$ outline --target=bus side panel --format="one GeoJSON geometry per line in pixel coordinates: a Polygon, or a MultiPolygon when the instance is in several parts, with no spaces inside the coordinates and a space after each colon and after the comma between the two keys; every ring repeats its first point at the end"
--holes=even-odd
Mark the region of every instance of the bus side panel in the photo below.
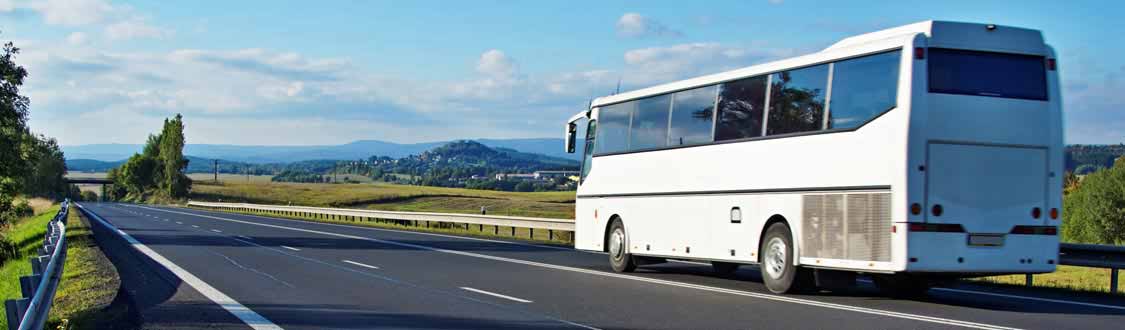
{"type": "Polygon", "coordinates": [[[594,198],[578,198],[576,201],[574,244],[576,249],[596,251],[604,251],[604,233],[609,215],[604,215],[600,214],[595,218],[595,210],[602,199],[594,198]]]}

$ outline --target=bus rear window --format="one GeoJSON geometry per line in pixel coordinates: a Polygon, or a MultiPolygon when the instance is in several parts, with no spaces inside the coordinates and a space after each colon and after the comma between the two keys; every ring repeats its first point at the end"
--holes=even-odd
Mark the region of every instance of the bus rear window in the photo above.
{"type": "Polygon", "coordinates": [[[958,94],[1035,100],[1047,100],[1045,57],[1039,56],[934,48],[929,48],[928,53],[929,91],[933,93],[958,94]]]}

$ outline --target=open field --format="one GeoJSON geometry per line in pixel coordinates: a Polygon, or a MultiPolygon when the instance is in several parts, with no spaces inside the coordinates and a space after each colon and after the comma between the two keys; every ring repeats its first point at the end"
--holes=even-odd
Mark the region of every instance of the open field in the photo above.
{"type": "Polygon", "coordinates": [[[548,192],[526,193],[388,184],[384,183],[364,184],[328,184],[282,183],[257,184],[253,183],[223,183],[218,185],[198,182],[192,188],[191,199],[202,201],[218,201],[289,205],[364,208],[385,210],[463,213],[479,213],[482,205],[492,214],[573,219],[575,192],[548,192]]]}
{"type": "MultiPolygon", "coordinates": [[[[220,182],[236,182],[267,183],[271,182],[272,175],[252,175],[248,176],[244,175],[224,173],[220,173],[219,178],[220,182]]],[[[99,179],[106,178],[107,174],[103,172],[71,172],[66,175],[67,178],[97,178],[99,179]]],[[[205,181],[212,182],[214,178],[213,173],[189,173],[188,177],[197,182],[205,181]]],[[[100,185],[89,185],[98,189],[100,194],[100,185]]]]}

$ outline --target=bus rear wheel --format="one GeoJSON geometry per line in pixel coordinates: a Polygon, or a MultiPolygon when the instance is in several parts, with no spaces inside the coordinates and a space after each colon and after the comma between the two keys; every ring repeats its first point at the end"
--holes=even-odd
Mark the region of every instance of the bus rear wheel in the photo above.
{"type": "Polygon", "coordinates": [[[810,271],[796,266],[793,262],[795,258],[791,232],[788,226],[783,223],[775,223],[768,228],[759,252],[761,275],[768,290],[774,293],[791,293],[801,291],[812,285],[811,281],[812,275],[810,271]]]}
{"type": "Polygon", "coordinates": [[[632,254],[628,253],[628,242],[623,223],[619,219],[615,219],[612,224],[608,233],[607,244],[611,266],[615,272],[631,272],[636,269],[637,264],[632,254]]]}

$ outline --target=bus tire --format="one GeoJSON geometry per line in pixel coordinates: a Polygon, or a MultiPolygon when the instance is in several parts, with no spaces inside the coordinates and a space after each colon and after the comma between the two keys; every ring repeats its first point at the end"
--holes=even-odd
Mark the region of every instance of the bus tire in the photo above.
{"type": "Polygon", "coordinates": [[[717,276],[724,277],[731,277],[736,272],[740,265],[736,263],[722,262],[716,261],[712,261],[711,263],[713,271],[717,276]]]}
{"type": "Polygon", "coordinates": [[[924,277],[911,276],[904,274],[896,274],[894,275],[873,275],[872,279],[875,285],[884,295],[895,298],[914,298],[924,296],[931,287],[930,281],[924,277]]]}
{"type": "Polygon", "coordinates": [[[624,226],[620,219],[615,219],[612,224],[608,233],[607,242],[607,248],[609,255],[611,265],[614,271],[619,272],[631,272],[635,270],[637,266],[636,260],[628,251],[628,240],[624,226]]]}
{"type": "Polygon", "coordinates": [[[767,230],[760,248],[759,255],[761,261],[760,268],[763,281],[769,291],[776,293],[793,293],[806,289],[810,284],[811,273],[806,269],[794,265],[794,246],[790,229],[785,223],[774,223],[767,230]]]}

